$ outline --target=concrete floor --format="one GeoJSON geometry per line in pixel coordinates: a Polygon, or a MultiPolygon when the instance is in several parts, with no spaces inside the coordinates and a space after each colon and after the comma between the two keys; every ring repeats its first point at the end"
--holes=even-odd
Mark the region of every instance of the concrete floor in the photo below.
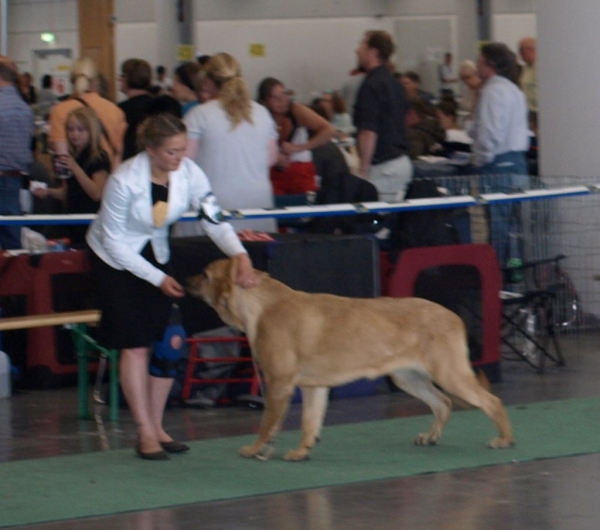
{"type": "MultiPolygon", "coordinates": [[[[600,458],[599,454],[532,462],[318,489],[102,517],[22,527],[43,530],[69,529],[86,530],[109,529],[164,530],[186,529],[285,530],[421,529],[502,530],[508,529],[597,530],[600,517],[600,458]]],[[[128,413],[123,411],[120,424],[76,420],[76,388],[19,392],[10,400],[0,400],[0,462],[132,447],[136,442],[134,426],[128,413]]],[[[549,364],[546,374],[540,376],[522,362],[502,361],[503,382],[493,385],[493,391],[509,405],[557,399],[590,397],[600,395],[600,355],[595,332],[561,339],[567,364],[564,368],[549,364]]],[[[255,431],[261,412],[240,407],[210,409],[172,408],[167,412],[167,430],[178,440],[195,440],[244,434],[255,431]]],[[[428,413],[423,405],[403,393],[384,392],[375,396],[341,399],[331,402],[325,425],[380,419],[428,413]]],[[[293,405],[285,428],[297,429],[299,425],[299,405],[293,405]]],[[[106,418],[106,408],[99,406],[98,411],[106,418]]]]}

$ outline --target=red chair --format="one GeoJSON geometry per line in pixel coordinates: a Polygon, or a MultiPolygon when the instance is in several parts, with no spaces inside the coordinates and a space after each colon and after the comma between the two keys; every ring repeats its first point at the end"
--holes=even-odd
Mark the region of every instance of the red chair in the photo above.
{"type": "Polygon", "coordinates": [[[248,396],[242,400],[259,407],[262,403],[261,392],[261,383],[251,355],[239,357],[201,357],[199,345],[203,343],[216,343],[237,342],[243,347],[248,347],[247,337],[202,337],[188,338],[186,342],[188,343],[190,347],[188,363],[182,391],[182,398],[185,402],[190,399],[193,384],[216,384],[239,383],[250,383],[250,390],[248,396]],[[207,363],[230,363],[236,365],[245,363],[249,365],[247,375],[241,376],[212,378],[198,377],[194,375],[196,365],[207,363]]]}
{"type": "Polygon", "coordinates": [[[444,266],[472,266],[477,269],[481,279],[482,307],[482,357],[472,364],[478,366],[496,363],[500,361],[500,338],[502,303],[500,298],[501,282],[501,273],[498,260],[492,246],[487,244],[465,244],[459,245],[416,248],[404,250],[400,253],[398,261],[393,268],[382,267],[381,271],[387,274],[382,277],[383,294],[394,297],[407,297],[414,296],[415,285],[421,273],[430,268],[444,266]]]}

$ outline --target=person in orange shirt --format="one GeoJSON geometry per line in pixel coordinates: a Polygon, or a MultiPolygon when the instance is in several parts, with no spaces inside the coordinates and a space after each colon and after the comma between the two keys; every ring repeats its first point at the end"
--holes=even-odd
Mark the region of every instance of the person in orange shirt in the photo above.
{"type": "Polygon", "coordinates": [[[98,92],[98,72],[94,61],[88,57],[82,57],[73,63],[70,76],[73,92],[69,98],[55,105],[52,109],[49,116],[49,124],[50,130],[48,138],[50,148],[57,154],[66,154],[68,150],[65,125],[67,117],[72,110],[81,106],[87,106],[94,110],[102,125],[101,145],[110,158],[112,170],[116,169],[122,158],[124,134],[127,128],[127,124],[124,112],[116,105],[110,101],[101,97],[98,92]]]}

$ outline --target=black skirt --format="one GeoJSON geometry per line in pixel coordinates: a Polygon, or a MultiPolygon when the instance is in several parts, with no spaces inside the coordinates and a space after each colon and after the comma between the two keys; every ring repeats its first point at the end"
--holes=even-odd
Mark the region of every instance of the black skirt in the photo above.
{"type": "MultiPolygon", "coordinates": [[[[117,270],[107,264],[94,253],[90,251],[92,268],[96,285],[98,305],[102,313],[99,334],[99,341],[104,347],[116,349],[150,347],[155,340],[161,340],[168,323],[173,300],[165,295],[159,288],[125,270],[117,270]]],[[[142,256],[159,269],[168,274],[169,265],[157,263],[150,242],[142,252],[142,256]]]]}

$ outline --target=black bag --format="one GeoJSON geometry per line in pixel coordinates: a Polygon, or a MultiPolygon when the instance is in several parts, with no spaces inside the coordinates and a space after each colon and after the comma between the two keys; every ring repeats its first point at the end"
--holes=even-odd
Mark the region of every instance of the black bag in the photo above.
{"type": "MultiPolygon", "coordinates": [[[[328,204],[373,202],[378,200],[378,193],[376,188],[371,182],[349,173],[340,173],[323,180],[321,187],[316,196],[316,204],[328,204]]],[[[306,229],[310,233],[328,233],[347,234],[364,233],[369,231],[369,227],[374,226],[379,219],[378,214],[364,214],[360,215],[319,217],[313,219],[306,229]]]]}
{"type": "MultiPolygon", "coordinates": [[[[397,213],[389,216],[387,226],[390,231],[390,235],[387,241],[385,250],[392,250],[391,260],[395,261],[400,250],[411,248],[456,244],[460,242],[458,233],[452,222],[453,218],[460,209],[454,208],[443,208],[418,211],[397,213]]],[[[410,182],[406,192],[405,199],[440,197],[444,196],[433,179],[419,178],[410,182]]]]}

